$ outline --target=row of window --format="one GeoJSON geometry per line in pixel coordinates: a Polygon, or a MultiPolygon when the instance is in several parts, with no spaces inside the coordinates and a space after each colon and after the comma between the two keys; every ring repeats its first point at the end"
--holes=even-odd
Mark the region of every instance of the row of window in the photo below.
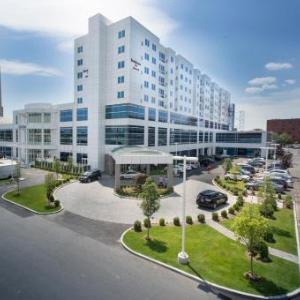
{"type": "MultiPolygon", "coordinates": [[[[86,166],[88,159],[88,154],[84,153],[77,153],[76,156],[76,160],[77,164],[85,164],[86,166]]],[[[72,152],[60,152],[60,161],[67,162],[71,156],[72,159],[72,152]]]]}
{"type": "Polygon", "coordinates": [[[42,142],[47,145],[47,144],[51,144],[51,130],[49,129],[28,129],[27,134],[27,138],[28,144],[36,145],[41,144],[42,144],[42,142]]]}
{"type": "MultiPolygon", "coordinates": [[[[60,113],[60,122],[69,122],[73,121],[73,111],[72,109],[69,109],[65,110],[61,110],[60,113]]],[[[88,108],[78,108],[76,112],[76,120],[79,121],[84,121],[88,120],[88,108]]]]}
{"type": "MultiPolygon", "coordinates": [[[[60,130],[60,144],[63,145],[72,145],[73,143],[73,128],[71,127],[61,127],[60,130]]],[[[76,141],[77,145],[87,145],[88,143],[88,129],[86,126],[76,127],[76,141]]]]}
{"type": "Polygon", "coordinates": [[[0,132],[0,141],[3,142],[12,142],[13,140],[13,130],[11,129],[1,129],[0,132]]]}
{"type": "Polygon", "coordinates": [[[232,133],[227,132],[229,133],[217,133],[216,136],[216,142],[229,143],[261,143],[262,141],[262,134],[261,132],[241,133],[235,132],[237,133],[232,133]]]}
{"type": "Polygon", "coordinates": [[[51,113],[28,113],[28,123],[42,123],[42,122],[46,123],[50,123],[51,121],[51,113]]]}

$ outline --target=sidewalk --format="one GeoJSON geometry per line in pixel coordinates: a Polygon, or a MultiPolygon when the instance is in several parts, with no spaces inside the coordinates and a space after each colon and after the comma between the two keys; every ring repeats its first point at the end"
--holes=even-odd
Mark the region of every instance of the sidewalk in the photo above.
{"type": "MultiPolygon", "coordinates": [[[[237,240],[233,232],[221,225],[219,223],[212,220],[207,220],[207,224],[222,234],[233,240],[237,240]]],[[[298,256],[292,254],[276,249],[269,247],[269,252],[270,254],[281,258],[298,264],[298,256]]]]}

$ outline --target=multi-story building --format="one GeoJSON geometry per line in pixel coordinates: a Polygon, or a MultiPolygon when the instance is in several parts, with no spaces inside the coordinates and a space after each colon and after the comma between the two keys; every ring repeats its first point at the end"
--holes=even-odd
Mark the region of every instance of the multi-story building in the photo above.
{"type": "Polygon", "coordinates": [[[291,138],[293,142],[300,142],[300,118],[295,118],[293,119],[275,119],[267,120],[267,131],[280,134],[284,133],[288,134],[291,138]]]}
{"type": "Polygon", "coordinates": [[[230,93],[213,81],[210,77],[194,67],[192,63],[171,49],[161,44],[159,38],[130,16],[113,24],[103,16],[98,14],[89,19],[88,33],[76,39],[74,45],[74,102],[60,105],[36,104],[25,106],[24,110],[14,112],[14,123],[7,126],[10,131],[10,140],[4,140],[5,144],[11,147],[10,154],[29,164],[38,157],[45,158],[55,156],[65,161],[71,155],[75,163],[85,162],[93,167],[105,168],[105,154],[122,145],[139,145],[168,152],[178,152],[196,155],[214,154],[216,147],[216,132],[227,132],[232,126],[232,105],[230,101],[230,93]]]}

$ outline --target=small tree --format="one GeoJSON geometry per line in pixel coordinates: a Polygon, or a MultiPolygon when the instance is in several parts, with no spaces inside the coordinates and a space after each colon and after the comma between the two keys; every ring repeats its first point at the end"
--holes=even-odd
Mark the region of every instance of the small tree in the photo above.
{"type": "Polygon", "coordinates": [[[67,169],[69,173],[71,173],[73,166],[73,159],[71,155],[69,157],[68,155],[67,164],[67,169]]]}
{"type": "Polygon", "coordinates": [[[281,158],[281,163],[284,168],[290,168],[292,166],[292,162],[293,154],[289,152],[285,153],[281,158]]]}
{"type": "Polygon", "coordinates": [[[250,274],[249,274],[251,279],[255,279],[256,275],[254,274],[253,265],[253,258],[256,254],[257,245],[263,242],[265,234],[267,233],[269,229],[267,221],[264,217],[261,216],[256,206],[251,205],[245,207],[239,215],[234,219],[232,228],[235,234],[240,242],[246,245],[250,258],[250,274]]]}
{"type": "Polygon", "coordinates": [[[277,210],[276,194],[273,187],[272,183],[269,177],[266,177],[263,185],[260,189],[258,195],[261,201],[261,205],[260,210],[262,214],[266,217],[272,217],[275,210],[277,210]]]}
{"type": "MultiPolygon", "coordinates": [[[[148,176],[145,183],[142,187],[142,191],[140,194],[140,196],[143,200],[141,204],[141,209],[143,210],[143,214],[148,218],[149,223],[150,223],[150,219],[153,214],[158,210],[160,206],[159,197],[156,186],[152,178],[148,176]]],[[[147,235],[146,239],[149,240],[150,238],[150,225],[147,229],[147,235]]]]}
{"type": "Polygon", "coordinates": [[[15,166],[14,175],[14,181],[16,182],[17,186],[17,195],[20,195],[20,187],[21,171],[21,167],[19,162],[17,162],[15,166]]]}
{"type": "Polygon", "coordinates": [[[232,166],[232,162],[230,158],[226,158],[223,163],[223,168],[226,173],[229,172],[233,165],[232,166]]]}
{"type": "Polygon", "coordinates": [[[145,184],[147,177],[147,175],[143,174],[139,174],[139,175],[135,177],[135,185],[139,188],[137,189],[141,190],[142,186],[143,185],[145,184]]]}
{"type": "Polygon", "coordinates": [[[45,180],[46,194],[48,202],[49,205],[50,203],[50,199],[52,195],[53,189],[54,191],[56,181],[52,173],[47,173],[49,174],[45,175],[45,180]]]}
{"type": "Polygon", "coordinates": [[[60,168],[60,161],[56,158],[54,158],[53,167],[54,170],[56,174],[56,178],[58,179],[58,177],[60,170],[61,166],[60,168]]]}

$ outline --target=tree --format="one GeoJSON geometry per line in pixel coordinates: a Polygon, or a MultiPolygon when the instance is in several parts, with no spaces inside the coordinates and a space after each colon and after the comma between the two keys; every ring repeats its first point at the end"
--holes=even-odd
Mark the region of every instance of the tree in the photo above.
{"type": "Polygon", "coordinates": [[[141,190],[142,186],[143,185],[145,184],[147,177],[147,175],[143,174],[139,174],[139,175],[135,177],[135,185],[139,188],[137,189],[141,190]]]}
{"type": "MultiPolygon", "coordinates": [[[[148,221],[148,224],[150,224],[150,219],[153,214],[158,210],[160,206],[159,197],[156,186],[152,178],[148,176],[145,183],[142,187],[142,191],[139,196],[143,199],[141,205],[141,209],[143,210],[143,214],[147,217],[148,221]]],[[[149,240],[150,238],[150,226],[148,226],[147,231],[147,235],[146,239],[149,240]]]]}
{"type": "Polygon", "coordinates": [[[48,202],[48,204],[50,204],[53,191],[54,190],[56,181],[53,174],[51,173],[47,173],[49,174],[45,175],[45,180],[46,194],[48,202]]]}
{"type": "Polygon", "coordinates": [[[71,173],[73,166],[73,159],[71,155],[69,157],[68,155],[67,164],[67,169],[69,173],[71,173]]]}
{"type": "Polygon", "coordinates": [[[56,158],[54,158],[53,167],[54,170],[56,174],[56,178],[58,179],[58,174],[60,171],[61,166],[60,165],[60,161],[56,158]]]}
{"type": "Polygon", "coordinates": [[[291,137],[286,133],[277,134],[279,133],[273,133],[272,136],[272,140],[281,145],[284,146],[292,143],[292,140],[291,137]]]}
{"type": "Polygon", "coordinates": [[[249,275],[250,279],[256,279],[257,277],[254,272],[253,267],[253,257],[257,254],[256,250],[258,245],[264,241],[264,237],[266,233],[267,233],[269,229],[268,224],[266,219],[260,215],[257,207],[253,205],[250,205],[245,207],[239,215],[234,219],[232,228],[237,238],[242,244],[246,245],[250,258],[250,275],[248,271],[247,275],[249,275]]]}
{"type": "Polygon", "coordinates": [[[265,177],[264,183],[262,187],[261,187],[259,191],[258,196],[261,200],[260,211],[263,216],[268,218],[272,217],[275,210],[277,210],[277,207],[276,194],[273,187],[272,183],[269,177],[265,177]]]}
{"type": "Polygon", "coordinates": [[[20,187],[21,171],[21,167],[19,162],[17,162],[15,166],[14,175],[14,181],[16,182],[17,186],[17,194],[20,195],[20,187]]]}
{"type": "Polygon", "coordinates": [[[285,153],[281,158],[281,163],[284,168],[290,168],[292,166],[292,162],[293,154],[289,152],[285,153]]]}
{"type": "Polygon", "coordinates": [[[223,168],[226,173],[229,172],[233,165],[232,166],[232,162],[230,158],[226,158],[223,163],[223,168]]]}

